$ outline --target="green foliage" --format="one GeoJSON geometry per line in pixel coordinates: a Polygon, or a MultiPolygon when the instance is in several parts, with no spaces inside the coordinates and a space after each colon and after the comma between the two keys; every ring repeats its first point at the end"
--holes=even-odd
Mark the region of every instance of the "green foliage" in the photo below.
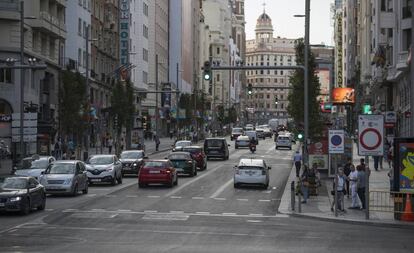
{"type": "MultiPolygon", "coordinates": [[[[316,76],[315,71],[316,66],[314,57],[312,53],[310,53],[309,62],[309,101],[308,105],[309,111],[309,136],[311,139],[316,138],[322,133],[323,123],[319,108],[319,103],[317,99],[320,93],[320,85],[318,76],[316,76]]],[[[288,112],[293,118],[297,125],[304,122],[304,70],[296,70],[290,78],[290,82],[293,88],[290,92],[288,98],[289,101],[288,112]]],[[[304,43],[303,38],[295,41],[296,59],[297,65],[304,65],[304,43]]]]}
{"type": "Polygon", "coordinates": [[[88,121],[88,107],[86,103],[86,90],[84,77],[83,77],[78,73],[74,73],[70,71],[62,71],[62,85],[60,88],[59,97],[60,119],[62,129],[64,134],[71,136],[75,135],[78,140],[87,126],[87,125],[84,123],[88,121]]]}
{"type": "Polygon", "coordinates": [[[128,80],[125,84],[118,82],[114,85],[112,89],[111,104],[112,108],[111,112],[111,116],[113,120],[117,117],[117,125],[115,129],[118,134],[121,133],[123,127],[126,127],[128,130],[132,125],[132,117],[135,111],[134,107],[133,94],[133,89],[131,84],[128,80]]]}

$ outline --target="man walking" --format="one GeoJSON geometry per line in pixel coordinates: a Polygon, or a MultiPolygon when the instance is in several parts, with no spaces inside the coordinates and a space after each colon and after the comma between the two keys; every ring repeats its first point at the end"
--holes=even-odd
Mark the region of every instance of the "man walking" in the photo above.
{"type": "MultiPolygon", "coordinates": [[[[365,197],[366,183],[365,179],[366,181],[365,165],[358,165],[357,170],[357,192],[358,196],[361,201],[362,207],[361,209],[366,209],[365,197]]],[[[361,159],[361,162],[363,162],[363,159],[361,159]]]]}
{"type": "Polygon", "coordinates": [[[159,147],[160,143],[159,137],[156,135],[155,134],[154,139],[156,147],[156,151],[159,151],[159,147]]]}
{"type": "Polygon", "coordinates": [[[299,152],[300,151],[296,151],[295,155],[294,156],[294,162],[296,169],[296,177],[299,177],[300,173],[301,166],[302,156],[299,152]]]}
{"type": "Polygon", "coordinates": [[[112,152],[113,140],[111,136],[110,136],[107,143],[108,147],[108,153],[111,154],[112,152]]]}

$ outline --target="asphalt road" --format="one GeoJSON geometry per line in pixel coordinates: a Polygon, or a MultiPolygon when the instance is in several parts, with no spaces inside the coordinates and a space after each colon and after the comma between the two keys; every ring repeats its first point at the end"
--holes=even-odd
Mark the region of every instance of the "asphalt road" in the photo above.
{"type": "MultiPolygon", "coordinates": [[[[75,197],[48,197],[46,211],[36,212],[24,217],[14,214],[0,214],[0,252],[221,252],[377,252],[414,252],[414,247],[412,243],[413,231],[394,228],[382,228],[373,226],[351,225],[296,218],[278,214],[277,209],[292,165],[291,158],[294,151],[282,150],[274,150],[274,143],[269,139],[260,142],[256,154],[251,155],[248,149],[234,150],[234,144],[231,148],[230,161],[208,161],[208,170],[199,172],[198,177],[180,177],[178,186],[171,188],[152,186],[138,190],[136,178],[125,178],[123,185],[111,186],[103,185],[90,187],[89,194],[75,197]],[[272,168],[270,175],[270,185],[268,189],[251,188],[233,189],[233,167],[241,157],[263,157],[272,168]]],[[[153,158],[163,158],[167,153],[159,153],[153,158]]]]}

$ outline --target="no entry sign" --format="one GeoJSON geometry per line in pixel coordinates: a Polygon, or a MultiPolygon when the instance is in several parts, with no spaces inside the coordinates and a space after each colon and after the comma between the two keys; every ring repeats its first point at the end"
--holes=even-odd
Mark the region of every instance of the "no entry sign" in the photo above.
{"type": "Polygon", "coordinates": [[[329,153],[332,154],[339,154],[344,153],[344,131],[342,130],[329,130],[329,153]]]}
{"type": "Polygon", "coordinates": [[[384,143],[383,139],[384,127],[384,115],[359,115],[358,126],[358,144],[359,142],[358,149],[358,154],[361,156],[383,156],[383,147],[384,143]]]}

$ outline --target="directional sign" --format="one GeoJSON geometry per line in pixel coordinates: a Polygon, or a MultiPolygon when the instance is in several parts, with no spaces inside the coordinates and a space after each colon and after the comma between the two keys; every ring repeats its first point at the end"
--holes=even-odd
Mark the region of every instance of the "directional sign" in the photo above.
{"type": "Polygon", "coordinates": [[[332,154],[339,154],[344,153],[344,131],[342,130],[329,130],[329,153],[332,154]]]}
{"type": "Polygon", "coordinates": [[[359,115],[358,119],[358,134],[359,132],[358,141],[358,154],[361,156],[383,156],[384,134],[384,115],[359,115]]]}

